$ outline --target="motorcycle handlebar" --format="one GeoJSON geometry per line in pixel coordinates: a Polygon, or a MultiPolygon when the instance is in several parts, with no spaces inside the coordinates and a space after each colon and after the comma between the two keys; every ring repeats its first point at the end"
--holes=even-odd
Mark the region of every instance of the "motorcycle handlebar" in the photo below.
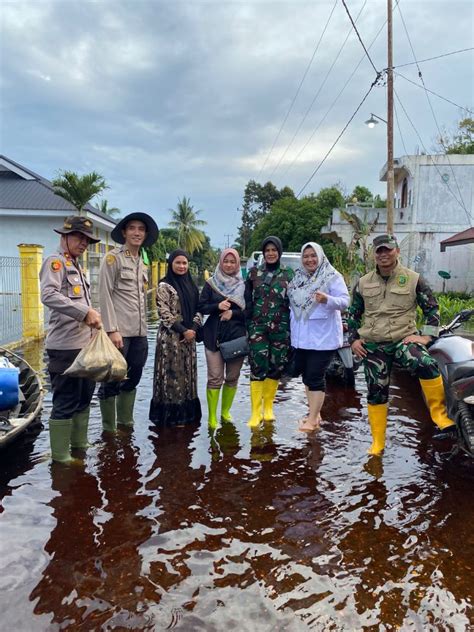
{"type": "Polygon", "coordinates": [[[474,314],[474,309],[466,309],[460,311],[453,319],[449,324],[441,328],[439,334],[441,336],[454,330],[461,326],[462,323],[468,321],[474,314]]]}

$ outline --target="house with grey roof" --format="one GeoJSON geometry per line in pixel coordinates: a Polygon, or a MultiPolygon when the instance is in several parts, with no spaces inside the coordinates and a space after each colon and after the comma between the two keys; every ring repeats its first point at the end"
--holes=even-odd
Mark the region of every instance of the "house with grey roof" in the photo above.
{"type": "MultiPolygon", "coordinates": [[[[62,225],[64,217],[78,213],[72,204],[60,196],[56,195],[50,181],[3,155],[0,155],[0,223],[3,240],[1,254],[6,257],[18,257],[17,245],[22,243],[43,245],[45,255],[56,251],[60,237],[52,229],[62,225]]],[[[93,221],[96,235],[102,241],[97,246],[97,253],[104,253],[113,243],[109,235],[116,224],[115,220],[88,204],[82,212],[93,221]]]]}

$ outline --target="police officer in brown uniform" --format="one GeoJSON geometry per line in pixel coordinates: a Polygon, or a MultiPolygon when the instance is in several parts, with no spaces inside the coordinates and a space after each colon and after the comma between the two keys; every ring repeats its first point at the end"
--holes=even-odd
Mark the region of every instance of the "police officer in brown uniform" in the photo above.
{"type": "Polygon", "coordinates": [[[148,352],[146,307],[147,269],[140,256],[140,248],[152,245],[157,239],[159,232],[155,222],[148,214],[136,212],[128,215],[120,221],[111,233],[113,240],[121,245],[109,251],[101,265],[99,276],[100,309],[105,329],[114,345],[122,352],[128,363],[127,379],[119,383],[113,382],[101,384],[98,394],[102,416],[103,431],[114,432],[117,424],[132,427],[134,422],[133,411],[137,386],[141,378],[148,352]]]}
{"type": "Polygon", "coordinates": [[[40,273],[41,299],[43,303],[50,311],[49,325],[46,340],[46,348],[49,360],[48,365],[51,381],[53,406],[49,423],[50,440],[53,460],[66,463],[71,460],[70,448],[88,448],[87,435],[89,417],[89,408],[95,387],[95,382],[82,378],[69,377],[62,374],[73,362],[80,351],[90,340],[93,335],[92,329],[101,327],[101,316],[91,305],[89,284],[82,270],[78,260],[90,244],[100,242],[93,235],[93,222],[84,216],[72,216],[65,218],[63,228],[53,230],[61,235],[60,246],[57,254],[47,257],[43,263],[40,273]]]}

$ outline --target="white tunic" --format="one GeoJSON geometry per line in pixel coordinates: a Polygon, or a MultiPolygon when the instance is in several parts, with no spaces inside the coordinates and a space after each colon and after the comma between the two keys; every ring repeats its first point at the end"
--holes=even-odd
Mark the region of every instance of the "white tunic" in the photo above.
{"type": "Polygon", "coordinates": [[[338,274],[333,279],[328,289],[328,302],[324,304],[315,302],[307,320],[303,318],[297,319],[291,309],[291,345],[296,348],[318,350],[333,350],[341,347],[343,343],[343,335],[341,313],[348,307],[350,300],[348,291],[342,275],[338,274]]]}

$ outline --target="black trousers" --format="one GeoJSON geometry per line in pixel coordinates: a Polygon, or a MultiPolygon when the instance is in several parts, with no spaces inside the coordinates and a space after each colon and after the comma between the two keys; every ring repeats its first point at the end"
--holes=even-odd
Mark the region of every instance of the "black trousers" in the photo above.
{"type": "Polygon", "coordinates": [[[96,384],[95,382],[84,378],[78,378],[61,375],[74,361],[80,350],[46,350],[49,358],[48,368],[50,376],[52,392],[52,401],[53,407],[50,415],[52,419],[70,419],[74,414],[82,411],[89,407],[91,401],[93,396],[96,384]]]}
{"type": "Polygon", "coordinates": [[[146,362],[148,354],[148,341],[146,337],[141,336],[139,337],[124,337],[123,340],[124,345],[121,351],[125,358],[128,364],[127,379],[120,382],[111,382],[101,383],[98,393],[99,399],[104,399],[118,395],[122,391],[133,391],[138,385],[142,376],[144,366],[146,362]]]}
{"type": "Polygon", "coordinates": [[[296,349],[296,366],[297,372],[302,374],[303,379],[303,383],[307,386],[309,391],[325,391],[326,384],[325,379],[325,372],[334,354],[334,350],[316,350],[296,349]]]}

